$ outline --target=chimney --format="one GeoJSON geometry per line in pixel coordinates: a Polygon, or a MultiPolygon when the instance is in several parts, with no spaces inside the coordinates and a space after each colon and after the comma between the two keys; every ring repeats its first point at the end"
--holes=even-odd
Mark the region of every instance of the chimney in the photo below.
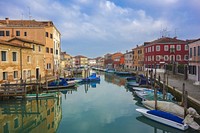
{"type": "Polygon", "coordinates": [[[9,18],[5,18],[6,22],[6,24],[9,24],[9,18]]]}

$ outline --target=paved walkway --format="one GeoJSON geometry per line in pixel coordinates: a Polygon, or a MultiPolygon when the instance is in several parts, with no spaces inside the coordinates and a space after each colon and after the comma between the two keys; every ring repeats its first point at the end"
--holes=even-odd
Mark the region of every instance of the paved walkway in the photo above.
{"type": "MultiPolygon", "coordinates": [[[[168,73],[168,85],[169,85],[182,92],[183,87],[183,83],[185,83],[185,90],[188,91],[188,95],[193,98],[197,100],[199,103],[200,101],[200,85],[195,85],[194,84],[193,85],[194,81],[188,80],[184,80],[184,76],[183,75],[179,75],[179,74],[174,75],[170,73],[169,75],[168,73]]],[[[163,79],[163,74],[161,74],[161,79],[163,79]]]]}

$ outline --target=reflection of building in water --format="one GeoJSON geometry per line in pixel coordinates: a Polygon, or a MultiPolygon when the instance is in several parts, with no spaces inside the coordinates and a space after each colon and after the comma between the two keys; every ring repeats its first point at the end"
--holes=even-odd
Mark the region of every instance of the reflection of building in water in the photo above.
{"type": "Polygon", "coordinates": [[[0,105],[0,132],[4,133],[11,132],[56,132],[57,128],[62,116],[61,99],[61,94],[57,94],[56,97],[47,98],[41,99],[36,100],[36,99],[29,100],[13,101],[1,102],[0,105]]]}
{"type": "Polygon", "coordinates": [[[109,73],[105,73],[105,81],[115,84],[119,86],[124,86],[126,82],[126,78],[125,77],[121,77],[114,74],[109,73]]]}

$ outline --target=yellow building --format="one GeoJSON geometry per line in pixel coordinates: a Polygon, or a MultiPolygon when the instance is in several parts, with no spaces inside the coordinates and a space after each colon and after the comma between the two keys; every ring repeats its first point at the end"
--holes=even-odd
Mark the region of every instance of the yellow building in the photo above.
{"type": "Polygon", "coordinates": [[[9,18],[4,19],[6,20],[0,20],[0,39],[6,41],[12,39],[13,37],[17,37],[30,40],[34,42],[38,42],[45,45],[44,51],[45,51],[44,57],[45,69],[48,75],[52,75],[59,69],[60,65],[60,38],[61,34],[60,33],[54,25],[52,21],[45,21],[25,20],[9,20],[9,18]]]}
{"type": "Polygon", "coordinates": [[[137,47],[133,49],[132,48],[133,54],[133,69],[136,71],[143,71],[144,69],[144,46],[143,45],[139,46],[137,44],[137,47]]]}
{"type": "Polygon", "coordinates": [[[71,56],[65,52],[61,52],[61,69],[65,69],[72,68],[72,56],[71,56]]]}
{"type": "Polygon", "coordinates": [[[73,67],[87,67],[88,65],[88,58],[84,56],[80,55],[73,57],[73,67]]]}
{"type": "Polygon", "coordinates": [[[27,80],[34,79],[38,79],[41,74],[42,78],[45,75],[44,70],[44,44],[42,44],[38,42],[34,42],[27,39],[23,39],[15,37],[7,41],[0,41],[0,83],[6,82],[7,81],[11,82],[21,80],[19,79],[27,80]]]}

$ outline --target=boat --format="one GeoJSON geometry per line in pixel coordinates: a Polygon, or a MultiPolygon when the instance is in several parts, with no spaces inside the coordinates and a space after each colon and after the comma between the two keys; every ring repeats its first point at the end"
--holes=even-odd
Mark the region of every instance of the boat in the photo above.
{"type": "Polygon", "coordinates": [[[133,75],[132,74],[131,72],[128,72],[116,71],[115,74],[121,76],[133,75]]]}
{"type": "Polygon", "coordinates": [[[135,81],[129,81],[131,82],[127,82],[126,85],[128,87],[139,87],[140,84],[135,81]]]}
{"type": "MultiPolygon", "coordinates": [[[[145,89],[141,91],[135,91],[136,96],[137,96],[143,100],[154,100],[154,90],[150,89],[145,89]]],[[[172,95],[169,93],[167,93],[166,98],[166,100],[171,101],[173,101],[173,95],[172,95]]],[[[157,99],[159,100],[163,100],[163,94],[162,93],[158,91],[157,94],[157,99]]]]}
{"type": "Polygon", "coordinates": [[[110,73],[115,73],[115,69],[106,69],[105,72],[110,73]]]}
{"type": "MultiPolygon", "coordinates": [[[[178,116],[182,118],[184,118],[184,108],[181,106],[175,103],[168,101],[157,101],[157,109],[161,110],[162,111],[168,112],[178,116]]],[[[155,109],[155,101],[153,100],[149,101],[142,101],[143,105],[147,108],[151,110],[155,109]]]]}
{"type": "Polygon", "coordinates": [[[97,78],[96,73],[92,73],[89,77],[82,79],[82,82],[91,82],[100,81],[100,76],[98,76],[97,78]]]}
{"type": "Polygon", "coordinates": [[[188,129],[189,126],[188,125],[183,123],[184,119],[170,113],[158,110],[151,110],[140,108],[139,108],[135,110],[139,112],[143,115],[148,118],[160,123],[173,127],[177,129],[183,130],[183,131],[187,129],[188,129]]]}
{"type": "Polygon", "coordinates": [[[44,86],[41,88],[46,89],[60,89],[73,87],[77,84],[74,83],[68,84],[66,80],[64,78],[60,78],[60,79],[49,83],[48,86],[44,86]]]}
{"type": "Polygon", "coordinates": [[[29,98],[36,98],[38,95],[38,98],[51,97],[55,96],[57,94],[55,93],[42,93],[38,94],[26,94],[26,96],[24,97],[29,98]]]}
{"type": "Polygon", "coordinates": [[[143,87],[133,87],[131,88],[135,91],[142,91],[149,90],[149,88],[143,87]]]}

